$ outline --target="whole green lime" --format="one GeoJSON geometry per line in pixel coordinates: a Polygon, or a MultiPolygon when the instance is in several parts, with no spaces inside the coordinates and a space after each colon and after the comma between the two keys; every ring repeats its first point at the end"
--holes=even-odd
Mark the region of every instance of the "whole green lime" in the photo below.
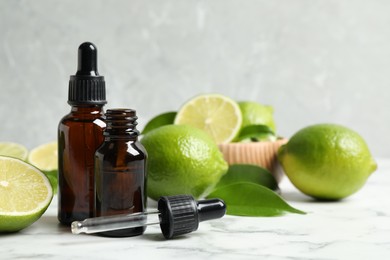
{"type": "Polygon", "coordinates": [[[256,102],[250,101],[241,101],[243,102],[238,102],[242,115],[243,119],[242,124],[242,128],[251,125],[265,125],[271,128],[274,132],[276,131],[276,127],[274,119],[273,114],[274,111],[272,106],[264,105],[261,104],[256,102]]]}
{"type": "Polygon", "coordinates": [[[359,134],[352,130],[343,126],[332,124],[318,124],[304,128],[293,135],[289,141],[278,150],[278,157],[285,172],[292,183],[302,192],[317,199],[324,200],[338,200],[346,197],[358,191],[365,183],[370,174],[376,170],[377,165],[373,158],[365,141],[359,134]]]}
{"type": "Polygon", "coordinates": [[[147,133],[141,140],[148,153],[147,174],[148,174],[147,185],[148,196],[153,199],[157,199],[162,196],[181,194],[190,194],[197,198],[207,195],[220,179],[227,171],[228,166],[216,144],[210,136],[202,130],[186,125],[166,125],[158,128],[147,133]]]}

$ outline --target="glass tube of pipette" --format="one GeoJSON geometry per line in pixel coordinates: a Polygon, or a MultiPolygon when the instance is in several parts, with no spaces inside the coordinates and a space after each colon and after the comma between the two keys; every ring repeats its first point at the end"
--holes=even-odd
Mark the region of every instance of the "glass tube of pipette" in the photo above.
{"type": "Polygon", "coordinates": [[[97,217],[93,218],[89,218],[82,221],[76,221],[72,222],[71,226],[71,230],[73,234],[87,233],[87,234],[103,232],[121,229],[129,228],[133,228],[143,226],[158,224],[160,223],[158,210],[154,210],[152,211],[135,213],[131,214],[124,214],[118,215],[97,217]]]}

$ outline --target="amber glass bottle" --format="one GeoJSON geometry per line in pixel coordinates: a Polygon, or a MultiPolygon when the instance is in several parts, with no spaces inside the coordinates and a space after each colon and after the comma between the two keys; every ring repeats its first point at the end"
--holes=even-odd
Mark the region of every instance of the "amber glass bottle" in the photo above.
{"type": "MultiPolygon", "coordinates": [[[[129,109],[108,109],[106,113],[106,122],[107,126],[104,132],[105,140],[95,153],[95,176],[96,206],[95,217],[142,212],[146,210],[146,164],[147,154],[143,146],[138,140],[138,132],[136,128],[137,123],[136,111],[129,109]]],[[[144,233],[145,227],[138,227],[99,233],[100,235],[116,237],[135,236],[144,233]]]]}
{"type": "Polygon", "coordinates": [[[76,75],[70,77],[68,102],[71,106],[71,110],[69,114],[62,118],[58,127],[58,157],[59,161],[58,178],[58,219],[62,224],[69,225],[72,221],[85,219],[93,216],[94,208],[94,156],[96,149],[100,146],[104,139],[103,132],[105,128],[105,123],[103,119],[103,106],[106,102],[105,97],[105,86],[104,77],[99,75],[97,69],[97,48],[91,43],[87,42],[80,45],[78,52],[78,70],[76,75]]]}

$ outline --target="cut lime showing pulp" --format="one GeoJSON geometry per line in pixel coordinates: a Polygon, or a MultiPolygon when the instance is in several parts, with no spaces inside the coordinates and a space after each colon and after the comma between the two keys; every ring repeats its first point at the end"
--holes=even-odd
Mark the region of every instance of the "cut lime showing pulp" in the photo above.
{"type": "Polygon", "coordinates": [[[58,149],[57,142],[53,142],[45,144],[44,144],[37,147],[32,150],[31,151],[28,157],[28,162],[35,166],[41,170],[46,172],[56,170],[58,169],[58,149]]]}
{"type": "Polygon", "coordinates": [[[18,231],[30,225],[40,218],[51,202],[53,195],[53,191],[49,181],[45,175],[32,165],[15,158],[0,156],[0,232],[13,232],[18,231]]]}
{"type": "Polygon", "coordinates": [[[28,152],[27,148],[20,144],[11,142],[0,142],[0,156],[7,156],[17,158],[22,160],[26,160],[27,158],[28,152]]]}
{"type": "Polygon", "coordinates": [[[43,144],[33,149],[30,153],[28,157],[28,162],[30,163],[42,171],[48,178],[54,190],[54,193],[57,193],[58,179],[57,181],[58,167],[58,147],[57,142],[50,142],[52,143],[43,144]]]}
{"type": "Polygon", "coordinates": [[[242,115],[238,104],[233,100],[228,97],[218,94],[206,94],[197,96],[185,103],[181,108],[177,114],[174,123],[182,125],[189,125],[204,130],[213,138],[216,143],[229,143],[235,138],[240,130],[242,122],[242,115]]]}

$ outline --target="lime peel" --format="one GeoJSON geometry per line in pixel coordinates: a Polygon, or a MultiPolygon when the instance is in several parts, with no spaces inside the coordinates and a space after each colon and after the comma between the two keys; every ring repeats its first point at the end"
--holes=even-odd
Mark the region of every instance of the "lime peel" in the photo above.
{"type": "Polygon", "coordinates": [[[147,165],[148,171],[148,178],[147,193],[150,198],[157,199],[161,196],[183,194],[190,194],[197,198],[207,195],[225,173],[227,172],[228,166],[217,146],[210,136],[203,131],[187,125],[167,125],[154,130],[143,136],[141,142],[148,152],[148,161],[147,165]]]}
{"type": "Polygon", "coordinates": [[[278,158],[287,176],[295,187],[307,195],[319,200],[339,200],[344,198],[353,194],[363,187],[367,179],[376,169],[377,165],[371,154],[367,145],[363,138],[356,132],[346,127],[335,124],[317,124],[303,128],[292,136],[286,145],[281,146],[278,152],[278,158]]]}
{"type": "Polygon", "coordinates": [[[276,128],[274,117],[273,115],[274,111],[273,107],[268,105],[264,105],[257,102],[251,101],[239,101],[238,104],[241,110],[243,119],[242,124],[243,128],[250,125],[265,125],[269,127],[275,134],[276,128]]]}

